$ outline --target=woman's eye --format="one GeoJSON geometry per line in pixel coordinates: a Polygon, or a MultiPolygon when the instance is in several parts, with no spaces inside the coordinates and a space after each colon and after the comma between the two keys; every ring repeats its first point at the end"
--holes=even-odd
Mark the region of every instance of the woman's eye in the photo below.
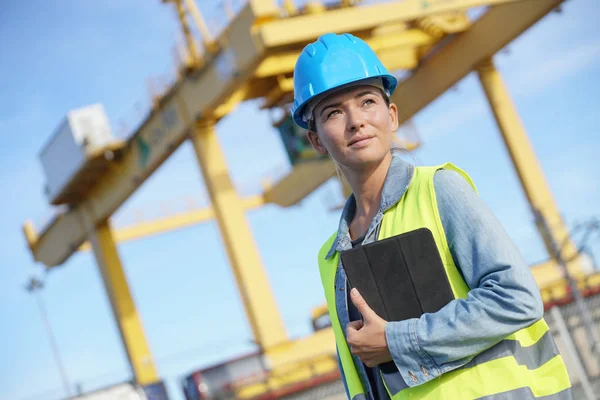
{"type": "Polygon", "coordinates": [[[366,99],[363,103],[363,105],[368,105],[375,104],[375,101],[372,99],[366,99]]]}
{"type": "Polygon", "coordinates": [[[327,115],[327,119],[331,118],[333,116],[337,115],[338,112],[339,114],[339,110],[335,110],[331,112],[327,115]]]}

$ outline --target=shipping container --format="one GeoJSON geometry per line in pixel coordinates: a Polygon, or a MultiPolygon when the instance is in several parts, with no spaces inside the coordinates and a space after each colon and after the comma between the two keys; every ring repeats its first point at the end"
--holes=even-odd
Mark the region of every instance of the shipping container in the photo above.
{"type": "Polygon", "coordinates": [[[201,369],[190,374],[183,379],[183,390],[187,400],[226,400],[235,399],[234,386],[244,381],[260,378],[268,371],[267,361],[261,353],[249,353],[236,358],[201,369]]]}

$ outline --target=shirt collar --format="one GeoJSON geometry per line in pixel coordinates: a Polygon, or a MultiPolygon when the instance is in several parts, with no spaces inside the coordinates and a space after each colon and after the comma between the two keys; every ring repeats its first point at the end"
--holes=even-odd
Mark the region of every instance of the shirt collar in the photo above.
{"type": "MultiPolygon", "coordinates": [[[[399,201],[404,194],[411,180],[414,170],[414,166],[401,159],[399,155],[393,153],[392,161],[385,179],[381,197],[380,208],[378,214],[382,214],[399,201]]],[[[342,211],[336,237],[326,256],[328,260],[336,251],[351,248],[349,230],[349,226],[354,216],[356,209],[356,204],[354,194],[351,194],[347,200],[342,211]]]]}

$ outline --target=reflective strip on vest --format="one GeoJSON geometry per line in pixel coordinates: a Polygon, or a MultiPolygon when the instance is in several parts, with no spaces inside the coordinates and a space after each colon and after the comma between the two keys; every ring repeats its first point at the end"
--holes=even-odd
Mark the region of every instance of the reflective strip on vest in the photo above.
{"type": "MultiPolygon", "coordinates": [[[[479,354],[468,363],[459,369],[467,369],[487,362],[505,357],[515,356],[516,361],[520,366],[524,366],[529,370],[537,369],[558,355],[559,351],[551,335],[550,331],[546,331],[540,340],[535,344],[527,347],[515,340],[504,340],[491,348],[479,354]]],[[[401,391],[409,388],[402,377],[397,371],[387,372],[382,369],[381,374],[386,387],[391,396],[395,395],[401,391]]],[[[509,397],[516,399],[518,397],[509,397]]],[[[514,393],[512,391],[507,393],[514,393]]]]}
{"type": "Polygon", "coordinates": [[[504,340],[493,347],[479,354],[462,368],[469,368],[496,359],[509,356],[514,356],[518,364],[525,366],[530,370],[538,368],[560,353],[551,335],[550,331],[547,331],[537,343],[531,346],[525,347],[519,342],[515,340],[504,340]]]}
{"type": "Polygon", "coordinates": [[[566,389],[558,393],[546,396],[539,397],[535,397],[530,388],[529,387],[525,387],[506,392],[483,397],[477,400],[527,400],[531,399],[542,400],[573,400],[572,394],[570,390],[566,389]]]}
{"type": "MultiPolygon", "coordinates": [[[[397,371],[380,371],[386,388],[392,400],[411,399],[520,399],[528,395],[535,398],[570,399],[570,382],[564,362],[553,340],[547,324],[543,318],[537,322],[506,337],[496,345],[480,353],[465,365],[420,385],[409,387],[397,371]]],[[[455,298],[466,298],[469,290],[452,258],[439,215],[433,184],[433,176],[436,170],[443,168],[451,169],[459,173],[476,189],[470,177],[451,163],[436,167],[416,167],[410,184],[402,198],[384,214],[378,240],[424,227],[432,232],[455,298]]],[[[319,251],[319,268],[331,319],[342,368],[352,400],[365,400],[365,391],[360,380],[338,319],[335,302],[335,276],[339,261],[339,252],[334,253],[329,259],[325,258],[336,237],[334,233],[319,251]]]]}
{"type": "MultiPolygon", "coordinates": [[[[443,374],[438,378],[421,385],[406,389],[391,397],[395,399],[479,399],[483,397],[513,391],[520,388],[529,387],[535,398],[556,394],[570,387],[568,380],[560,379],[565,367],[562,357],[559,355],[535,370],[530,370],[523,366],[518,365],[514,357],[506,357],[490,361],[471,368],[459,369],[443,374]]],[[[514,397],[513,400],[521,400],[521,397],[514,397]]]]}
{"type": "MultiPolygon", "coordinates": [[[[505,339],[494,346],[474,357],[470,362],[459,368],[442,376],[442,382],[431,381],[413,388],[408,387],[398,372],[381,374],[391,397],[395,399],[417,394],[434,398],[450,396],[465,396],[464,392],[456,382],[452,382],[452,386],[459,387],[458,391],[449,393],[446,389],[432,390],[428,387],[435,385],[441,388],[448,385],[445,379],[446,375],[459,375],[459,371],[468,371],[496,360],[496,364],[499,370],[503,368],[511,368],[514,364],[518,365],[519,370],[528,373],[538,369],[550,362],[556,363],[559,371],[562,363],[558,349],[544,320],[540,320],[527,329],[540,338],[533,342],[526,340],[505,339]],[[502,366],[509,359],[511,365],[502,366]]],[[[468,391],[470,398],[479,398],[489,392],[489,383],[481,384],[473,380],[468,391]]],[[[561,387],[559,382],[549,383],[548,378],[541,377],[545,384],[560,390],[570,386],[561,387]]],[[[506,375],[506,371],[497,372],[498,376],[506,375]]],[[[506,397],[508,398],[521,399],[521,397],[506,397]]],[[[505,392],[506,396],[514,391],[505,392]]],[[[466,382],[468,379],[461,379],[466,382]]]]}

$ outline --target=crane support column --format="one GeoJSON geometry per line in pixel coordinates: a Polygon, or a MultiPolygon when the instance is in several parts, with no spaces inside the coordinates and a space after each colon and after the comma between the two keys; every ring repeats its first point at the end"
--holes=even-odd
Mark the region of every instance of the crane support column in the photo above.
{"type": "Polygon", "coordinates": [[[214,121],[198,121],[191,137],[205,184],[209,193],[213,208],[244,306],[257,344],[263,349],[268,349],[287,340],[283,322],[277,309],[275,300],[260,258],[257,247],[252,238],[251,230],[244,214],[244,205],[231,180],[225,158],[221,149],[214,127],[214,121]]]}
{"type": "Polygon", "coordinates": [[[145,337],[141,322],[129,289],[126,277],[124,273],[108,221],[98,225],[95,230],[90,236],[90,240],[104,283],[127,355],[133,373],[137,382],[142,385],[148,385],[159,381],[150,350],[145,337]]]}
{"type": "MultiPolygon", "coordinates": [[[[552,258],[556,258],[553,249],[553,240],[557,243],[564,244],[561,253],[565,260],[572,259],[576,254],[576,248],[570,240],[568,231],[563,222],[544,175],[525,130],[499,71],[495,67],[492,59],[488,58],[477,66],[476,70],[493,113],[527,198],[536,218],[536,224],[543,238],[545,246],[552,258]]],[[[571,263],[569,271],[578,274],[577,263],[571,263]]]]}

